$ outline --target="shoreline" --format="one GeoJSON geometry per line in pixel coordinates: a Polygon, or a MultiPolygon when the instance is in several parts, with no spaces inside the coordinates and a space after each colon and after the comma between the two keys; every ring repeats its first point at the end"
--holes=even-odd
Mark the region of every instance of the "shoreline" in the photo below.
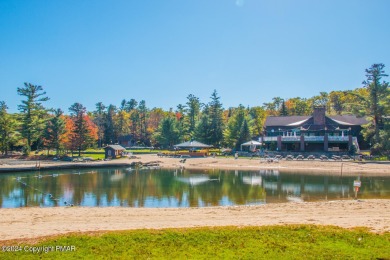
{"type": "Polygon", "coordinates": [[[371,200],[350,200],[315,202],[269,204],[253,206],[206,207],[200,208],[161,208],[83,207],[28,208],[0,209],[2,219],[0,223],[0,240],[3,244],[29,241],[46,237],[74,233],[84,233],[144,229],[190,228],[203,227],[232,226],[240,227],[249,226],[263,226],[296,224],[331,225],[346,228],[367,227],[371,232],[378,233],[390,232],[390,199],[375,199],[371,200]]]}
{"type": "Polygon", "coordinates": [[[0,159],[0,174],[12,173],[30,171],[41,171],[66,169],[89,168],[120,167],[131,167],[135,162],[150,163],[158,163],[160,168],[167,169],[174,169],[181,168],[193,170],[211,170],[215,169],[226,170],[246,170],[250,171],[269,170],[277,170],[284,173],[301,172],[316,175],[320,174],[349,175],[354,175],[359,174],[367,176],[390,176],[390,162],[365,162],[343,161],[321,161],[317,160],[311,161],[290,161],[282,160],[277,163],[270,163],[262,162],[257,158],[240,158],[236,160],[233,158],[218,157],[214,158],[210,157],[202,158],[188,158],[185,163],[181,163],[181,158],[161,158],[154,154],[138,155],[139,159],[128,159],[124,158],[110,161],[74,162],[50,161],[39,161],[39,168],[35,167],[38,161],[33,161],[10,159],[0,159]]]}

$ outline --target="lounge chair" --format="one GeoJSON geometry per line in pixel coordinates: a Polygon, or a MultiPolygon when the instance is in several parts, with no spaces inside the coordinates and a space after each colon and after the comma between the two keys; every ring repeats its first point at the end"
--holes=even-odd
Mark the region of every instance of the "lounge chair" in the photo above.
{"type": "Polygon", "coordinates": [[[306,158],[309,160],[315,160],[315,156],[314,155],[310,155],[306,158]]]}
{"type": "Polygon", "coordinates": [[[266,158],[260,158],[260,163],[264,163],[268,161],[267,160],[266,158]]]}
{"type": "Polygon", "coordinates": [[[332,158],[332,159],[336,161],[339,160],[341,161],[342,160],[340,156],[333,155],[332,158]]]}
{"type": "Polygon", "coordinates": [[[340,158],[343,160],[351,160],[351,157],[347,155],[344,155],[340,158]]]}
{"type": "Polygon", "coordinates": [[[330,159],[325,155],[321,155],[320,158],[321,161],[325,161],[324,160],[328,161],[330,159]]]}

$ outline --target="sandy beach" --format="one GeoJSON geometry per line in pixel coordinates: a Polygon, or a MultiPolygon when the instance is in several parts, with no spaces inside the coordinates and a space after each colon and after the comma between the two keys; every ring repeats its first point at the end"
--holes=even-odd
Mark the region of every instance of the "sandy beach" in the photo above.
{"type": "Polygon", "coordinates": [[[309,203],[292,203],[270,204],[259,206],[211,207],[201,208],[123,208],[117,207],[103,208],[69,207],[1,209],[0,234],[0,241],[13,240],[32,241],[36,238],[68,233],[119,230],[176,228],[210,226],[253,226],[299,224],[333,225],[345,228],[366,227],[375,232],[390,232],[390,200],[349,200],[347,201],[333,201],[309,203]]]}
{"type": "MultiPolygon", "coordinates": [[[[76,207],[32,208],[0,209],[0,240],[4,243],[8,243],[14,240],[23,241],[33,241],[37,238],[76,232],[89,232],[114,230],[175,228],[209,226],[250,226],[300,224],[333,225],[346,228],[365,227],[374,232],[390,232],[390,200],[352,200],[298,203],[280,203],[257,206],[214,207],[198,208],[122,208],[116,207],[98,208],[76,207]]],[[[41,161],[40,165],[42,169],[53,167],[73,166],[96,167],[119,165],[126,166],[133,162],[158,162],[163,168],[175,168],[182,167],[190,169],[233,169],[246,170],[277,169],[282,172],[292,172],[303,171],[318,174],[329,172],[336,174],[353,175],[360,174],[370,176],[379,175],[387,177],[390,173],[390,164],[385,164],[330,161],[326,162],[316,161],[282,161],[278,163],[261,163],[259,159],[241,158],[237,160],[233,158],[188,158],[184,164],[177,158],[161,158],[154,155],[142,155],[135,159],[81,163],[41,161]]],[[[9,169],[34,169],[37,161],[19,161],[11,159],[0,159],[0,169],[5,172],[9,169]]]]}

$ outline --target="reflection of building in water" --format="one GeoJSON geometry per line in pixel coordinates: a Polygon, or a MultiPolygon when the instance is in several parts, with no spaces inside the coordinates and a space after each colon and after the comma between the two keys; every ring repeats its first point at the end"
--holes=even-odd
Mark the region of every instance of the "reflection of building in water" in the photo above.
{"type": "Polygon", "coordinates": [[[279,174],[279,170],[273,169],[262,169],[258,172],[262,175],[267,175],[278,176],[279,174]]]}
{"type": "Polygon", "coordinates": [[[254,185],[262,185],[262,177],[260,176],[252,175],[250,176],[245,176],[243,177],[243,181],[245,184],[254,185]]]}
{"type": "Polygon", "coordinates": [[[186,177],[176,177],[175,179],[181,182],[190,184],[192,186],[198,185],[205,182],[210,181],[210,180],[209,176],[203,175],[194,175],[196,176],[186,177]]]}
{"type": "Polygon", "coordinates": [[[333,198],[347,198],[351,197],[352,189],[348,183],[343,184],[341,180],[339,184],[334,182],[329,183],[329,177],[324,177],[321,183],[318,182],[318,178],[306,178],[302,176],[299,180],[289,177],[282,176],[286,179],[283,179],[279,175],[277,179],[266,177],[262,179],[262,185],[266,191],[267,197],[267,203],[273,201],[277,201],[281,202],[286,201],[296,202],[323,199],[327,200],[329,196],[333,198]]]}

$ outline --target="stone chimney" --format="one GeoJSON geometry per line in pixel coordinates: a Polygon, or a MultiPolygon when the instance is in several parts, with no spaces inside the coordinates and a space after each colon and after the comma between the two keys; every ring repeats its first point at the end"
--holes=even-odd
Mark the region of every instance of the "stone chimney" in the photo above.
{"type": "Polygon", "coordinates": [[[314,125],[325,125],[325,113],[326,109],[325,106],[315,106],[314,108],[313,117],[314,121],[314,125]]]}

